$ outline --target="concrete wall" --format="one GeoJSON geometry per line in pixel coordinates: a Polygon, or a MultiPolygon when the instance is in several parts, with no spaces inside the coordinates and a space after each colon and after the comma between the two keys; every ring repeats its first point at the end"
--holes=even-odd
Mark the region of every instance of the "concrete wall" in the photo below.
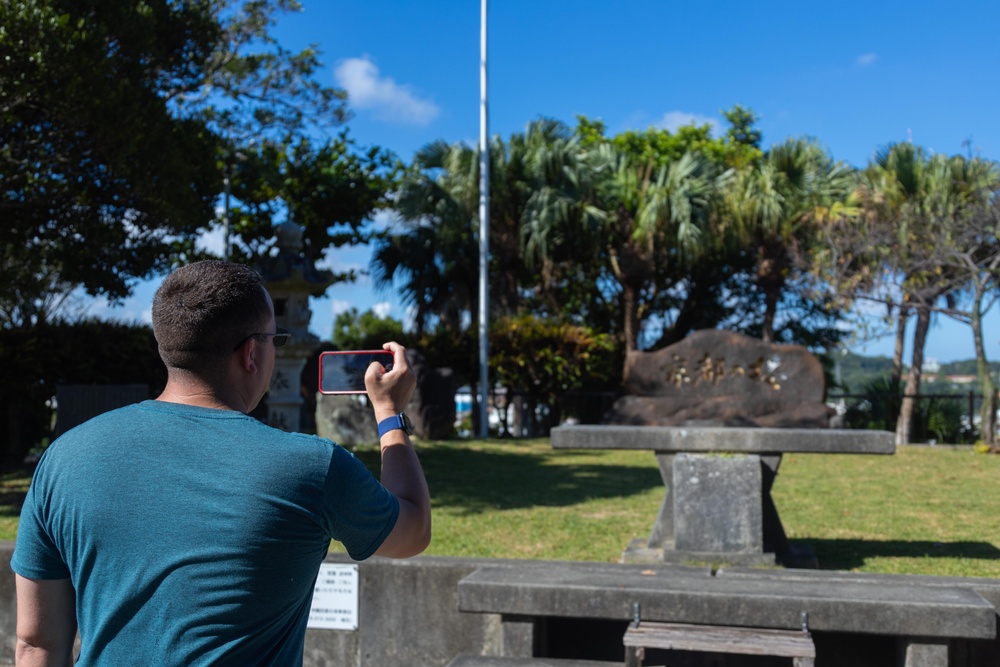
{"type": "MultiPolygon", "coordinates": [[[[306,639],[305,666],[310,667],[356,667],[382,665],[443,666],[460,653],[496,652],[494,645],[499,639],[499,616],[461,613],[457,604],[457,583],[483,562],[478,560],[429,557],[420,557],[407,560],[372,558],[359,566],[359,630],[355,632],[309,629],[306,639]]],[[[327,562],[352,563],[346,555],[330,555],[327,562]]]]}
{"type": "MultiPolygon", "coordinates": [[[[499,563],[494,561],[464,559],[422,557],[403,561],[373,558],[359,566],[359,631],[348,631],[311,629],[307,631],[304,663],[306,667],[353,667],[385,665],[444,666],[458,653],[497,652],[492,645],[499,639],[499,616],[459,613],[456,599],[458,581],[484,563],[499,563]]],[[[13,663],[13,649],[16,639],[16,601],[13,575],[10,565],[14,542],[0,541],[0,666],[13,663]]],[[[353,563],[346,555],[332,554],[326,560],[332,563],[353,563]]]]}
{"type": "MultiPolygon", "coordinates": [[[[359,565],[359,631],[311,630],[307,632],[304,665],[308,667],[369,667],[385,665],[405,665],[409,667],[444,667],[458,654],[499,654],[501,621],[498,615],[458,612],[457,583],[483,564],[519,567],[519,561],[451,558],[426,556],[402,561],[374,558],[359,565]]],[[[894,667],[895,638],[887,637],[815,633],[819,653],[828,657],[821,663],[830,667],[894,667]]],[[[0,542],[0,665],[12,663],[15,634],[15,598],[12,572],[9,567],[13,542],[0,542]]],[[[1000,642],[958,642],[952,641],[950,667],[996,667],[1000,653],[1000,642]]],[[[326,560],[332,563],[352,563],[346,555],[332,554],[326,560]]],[[[567,626],[564,631],[576,642],[581,629],[567,626]]],[[[832,574],[831,585],[836,585],[838,572],[832,574]]],[[[902,577],[899,583],[904,586],[911,577],[902,577]]],[[[817,571],[811,576],[824,576],[817,571]]]]}

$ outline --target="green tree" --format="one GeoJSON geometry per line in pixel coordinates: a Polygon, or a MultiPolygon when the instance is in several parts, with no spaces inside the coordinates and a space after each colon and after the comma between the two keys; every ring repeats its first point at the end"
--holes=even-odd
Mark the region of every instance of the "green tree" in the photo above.
{"type": "MultiPolygon", "coordinates": [[[[941,266],[937,260],[943,241],[953,238],[953,230],[959,229],[967,212],[978,205],[987,193],[989,184],[996,181],[996,171],[979,162],[970,162],[960,156],[949,157],[939,154],[920,160],[920,153],[914,159],[909,157],[914,151],[907,145],[897,145],[877,160],[877,169],[897,177],[896,183],[904,184],[911,178],[910,165],[916,181],[915,197],[905,200],[896,221],[897,241],[890,256],[890,275],[899,276],[903,295],[908,300],[916,315],[913,343],[913,352],[897,429],[897,442],[910,442],[915,395],[919,393],[923,366],[923,354],[932,313],[938,300],[947,295],[956,287],[956,274],[950,268],[941,266]]],[[[893,185],[890,181],[887,191],[891,194],[893,185]]]]}
{"type": "Polygon", "coordinates": [[[725,193],[725,213],[736,229],[730,238],[741,246],[749,245],[753,250],[755,264],[754,281],[763,296],[762,340],[775,343],[775,319],[779,303],[796,274],[805,274],[815,241],[816,227],[829,218],[854,214],[854,208],[850,196],[854,188],[853,174],[847,166],[834,161],[814,140],[789,139],[772,147],[763,160],[740,169],[725,193]]]}
{"type": "Polygon", "coordinates": [[[943,257],[944,250],[961,246],[957,242],[975,212],[983,209],[997,183],[996,166],[981,160],[940,154],[929,155],[921,148],[905,142],[884,148],[864,171],[858,192],[862,215],[854,220],[843,218],[825,230],[826,248],[823,263],[826,279],[849,300],[859,298],[881,302],[897,317],[897,356],[894,360],[894,377],[901,373],[903,330],[910,312],[916,317],[911,361],[897,426],[897,443],[910,442],[915,396],[920,391],[924,348],[932,314],[954,303],[961,287],[968,284],[969,276],[943,257]]]}
{"type": "Polygon", "coordinates": [[[977,376],[983,398],[980,413],[980,437],[997,452],[997,386],[984,344],[983,319],[1000,297],[1000,203],[996,198],[1000,183],[997,179],[997,165],[967,161],[958,162],[953,159],[953,168],[965,173],[959,176],[964,180],[985,184],[986,190],[983,194],[982,205],[969,207],[954,224],[937,228],[938,234],[934,240],[935,258],[940,264],[944,273],[954,278],[956,287],[950,295],[949,303],[940,312],[969,326],[972,333],[975,353],[974,370],[977,376]],[[993,173],[992,180],[985,174],[969,175],[977,171],[985,171],[993,173]]]}
{"type": "Polygon", "coordinates": [[[679,127],[674,131],[653,127],[640,131],[629,130],[610,138],[606,137],[604,124],[581,115],[577,116],[576,134],[583,148],[592,148],[608,142],[640,164],[651,164],[659,167],[677,161],[687,152],[694,152],[723,167],[742,167],[759,161],[764,156],[760,146],[762,134],[755,124],[758,118],[752,110],[737,105],[721,113],[730,124],[723,136],[712,137],[712,126],[708,124],[691,124],[679,127]]]}
{"type": "Polygon", "coordinates": [[[351,350],[382,349],[382,345],[387,342],[394,341],[406,344],[407,338],[401,322],[390,317],[381,317],[370,309],[360,314],[356,308],[351,308],[338,314],[334,319],[331,341],[337,350],[351,350]]]}
{"type": "Polygon", "coordinates": [[[46,319],[39,300],[44,291],[58,285],[83,285],[92,293],[103,293],[114,299],[128,295],[132,280],[164,267],[177,238],[190,234],[212,217],[212,199],[217,189],[213,136],[202,120],[174,117],[163,93],[196,85],[195,64],[208,58],[218,37],[218,26],[190,6],[110,3],[97,12],[78,4],[30,0],[0,4],[0,153],[0,207],[5,221],[0,229],[0,293],[12,318],[3,325],[27,325],[46,319]]]}
{"type": "Polygon", "coordinates": [[[332,125],[344,120],[343,92],[318,84],[315,49],[292,53],[280,47],[270,34],[277,14],[298,9],[295,0],[172,2],[164,0],[136,3],[75,3],[62,0],[26,0],[0,3],[0,203],[5,225],[0,225],[0,297],[8,326],[33,324],[49,317],[46,292],[83,286],[90,294],[103,294],[114,300],[127,296],[136,281],[168,267],[176,257],[191,257],[194,236],[209,224],[223,182],[218,156],[225,145],[243,145],[252,137],[296,135],[310,125],[332,125]]]}
{"type": "Polygon", "coordinates": [[[499,319],[490,326],[491,369],[500,384],[523,405],[522,414],[529,416],[527,434],[534,435],[539,427],[544,432],[561,421],[562,413],[560,399],[569,392],[590,388],[601,388],[614,374],[614,340],[610,335],[597,333],[584,326],[526,314],[499,319]]]}
{"type": "Polygon", "coordinates": [[[437,142],[421,149],[401,178],[396,193],[395,210],[401,219],[398,227],[375,242],[372,260],[372,271],[376,286],[382,289],[390,289],[398,283],[402,301],[413,308],[417,335],[437,326],[456,332],[463,328],[463,318],[475,312],[477,276],[477,228],[473,211],[478,194],[474,151],[463,145],[437,142]]]}
{"type": "Polygon", "coordinates": [[[610,273],[621,289],[622,331],[625,353],[637,350],[641,323],[651,314],[648,306],[649,294],[668,286],[654,284],[657,265],[664,261],[690,267],[711,240],[710,224],[716,198],[728,172],[721,173],[698,153],[686,152],[680,159],[654,171],[649,165],[637,164],[626,155],[604,145],[596,154],[598,170],[606,175],[597,188],[596,206],[607,234],[607,251],[610,273]]]}
{"type": "MultiPolygon", "coordinates": [[[[741,330],[752,325],[758,307],[752,287],[746,276],[753,266],[752,259],[735,240],[734,225],[723,217],[717,206],[713,206],[707,219],[709,232],[699,240],[696,254],[690,237],[680,246],[677,239],[661,238],[653,253],[653,270],[642,298],[644,303],[641,329],[648,329],[651,322],[661,325],[661,335],[650,344],[653,350],[678,341],[694,329],[721,326],[741,330]]],[[[710,125],[692,125],[679,128],[675,131],[653,128],[640,132],[628,132],[609,138],[605,137],[603,124],[580,116],[576,130],[581,146],[591,153],[603,144],[626,156],[635,166],[651,175],[675,165],[687,154],[693,155],[711,167],[720,177],[716,186],[728,181],[732,170],[750,170],[764,158],[760,147],[761,133],[755,126],[757,118],[753,112],[738,105],[722,113],[731,126],[719,137],[712,137],[710,125]]],[[[578,255],[604,259],[606,266],[611,266],[607,239],[597,234],[582,237],[597,244],[578,255]]],[[[616,283],[606,274],[598,284],[616,283]]],[[[611,292],[606,300],[617,303],[619,297],[611,292]]]]}
{"type": "MultiPolygon", "coordinates": [[[[303,228],[303,254],[312,261],[321,261],[328,248],[368,243],[373,233],[367,221],[373,212],[388,205],[387,195],[395,175],[395,160],[391,153],[380,148],[358,149],[345,130],[335,139],[316,147],[309,139],[301,138],[292,143],[265,141],[239,154],[231,166],[231,194],[234,204],[229,214],[230,223],[239,243],[232,248],[233,258],[252,264],[269,255],[275,246],[276,225],[290,220],[303,228]]],[[[337,281],[352,281],[357,277],[352,271],[334,276],[337,281]]]]}
{"type": "MultiPolygon", "coordinates": [[[[395,194],[395,209],[401,218],[399,227],[376,244],[372,263],[377,285],[387,288],[398,280],[405,302],[413,306],[418,334],[437,324],[456,332],[474,323],[478,312],[479,152],[463,144],[450,145],[440,141],[422,148],[401,178],[395,194]]],[[[507,143],[495,136],[490,143],[490,315],[514,314],[522,308],[525,287],[532,285],[533,278],[522,258],[522,226],[533,199],[545,195],[541,188],[543,176],[554,168],[543,150],[557,140],[565,140],[569,132],[556,122],[540,120],[530,124],[525,133],[515,133],[507,143]]]]}

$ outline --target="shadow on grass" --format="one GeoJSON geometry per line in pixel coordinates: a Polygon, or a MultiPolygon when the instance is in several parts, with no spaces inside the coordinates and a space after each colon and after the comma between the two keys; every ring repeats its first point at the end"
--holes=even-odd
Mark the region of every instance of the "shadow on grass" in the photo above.
{"type": "Polygon", "coordinates": [[[928,541],[841,539],[821,539],[803,538],[792,541],[796,544],[811,547],[815,552],[821,569],[852,569],[864,566],[868,559],[880,557],[887,558],[950,558],[995,560],[1000,558],[1000,549],[988,542],[938,542],[928,541]]]}
{"type": "Polygon", "coordinates": [[[0,477],[0,517],[7,518],[19,516],[34,469],[34,465],[26,465],[19,468],[5,472],[0,477]]]}
{"type": "MultiPolygon", "coordinates": [[[[538,506],[569,506],[597,498],[625,497],[663,486],[658,470],[652,467],[637,467],[609,464],[573,464],[574,452],[559,452],[558,463],[552,463],[552,457],[524,451],[512,443],[510,452],[480,451],[459,447],[433,447],[420,450],[420,457],[435,505],[439,507],[459,507],[469,514],[476,514],[487,510],[528,508],[538,506]]],[[[19,515],[33,471],[33,467],[5,473],[0,478],[0,517],[15,517],[19,515]]],[[[356,456],[371,470],[377,473],[380,463],[380,453],[374,449],[355,450],[356,456]]]]}
{"type": "MultiPolygon", "coordinates": [[[[469,514],[498,509],[517,509],[541,506],[559,507],[572,505],[593,499],[625,497],[664,487],[658,469],[651,467],[636,467],[612,464],[572,463],[573,454],[560,452],[557,463],[552,463],[552,457],[519,451],[513,444],[511,453],[460,448],[431,448],[419,451],[419,455],[436,507],[459,507],[469,514]]],[[[354,452],[372,470],[378,470],[377,452],[354,452]]]]}

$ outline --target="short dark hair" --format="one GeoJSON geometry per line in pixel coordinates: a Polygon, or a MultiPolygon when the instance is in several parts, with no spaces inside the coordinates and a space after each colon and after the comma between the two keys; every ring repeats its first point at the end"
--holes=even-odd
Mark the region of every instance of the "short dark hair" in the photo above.
{"type": "Polygon", "coordinates": [[[250,334],[259,332],[272,315],[262,277],[247,266],[215,260],[194,262],[175,270],[166,278],[154,296],[152,308],[152,324],[160,355],[168,369],[181,369],[197,373],[214,374],[237,345],[250,334]]]}

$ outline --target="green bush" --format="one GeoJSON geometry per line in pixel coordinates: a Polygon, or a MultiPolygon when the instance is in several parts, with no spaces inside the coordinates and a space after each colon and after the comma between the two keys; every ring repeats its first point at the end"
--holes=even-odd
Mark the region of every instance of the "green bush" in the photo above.
{"type": "Polygon", "coordinates": [[[490,370],[497,382],[511,394],[525,401],[523,412],[530,421],[529,434],[546,432],[562,419],[565,405],[560,399],[568,393],[605,390],[614,375],[614,340],[610,335],[598,333],[587,327],[552,319],[526,315],[498,319],[490,328],[490,370]]]}
{"type": "Polygon", "coordinates": [[[159,357],[151,328],[146,325],[87,320],[76,323],[58,323],[25,329],[0,330],[0,368],[5,369],[0,378],[0,404],[7,406],[4,427],[0,432],[0,464],[7,468],[18,465],[29,451],[52,438],[52,403],[58,384],[145,384],[149,386],[151,396],[159,393],[166,384],[166,370],[159,357]]]}

